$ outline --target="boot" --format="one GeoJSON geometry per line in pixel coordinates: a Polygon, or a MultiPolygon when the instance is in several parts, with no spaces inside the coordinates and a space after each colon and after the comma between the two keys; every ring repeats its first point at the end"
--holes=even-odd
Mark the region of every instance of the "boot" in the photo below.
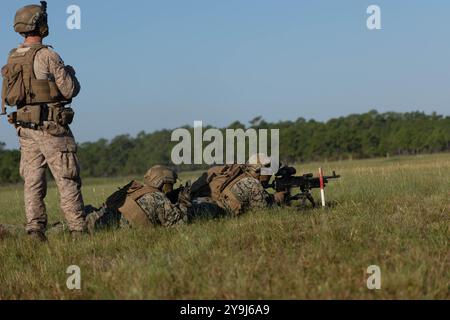
{"type": "Polygon", "coordinates": [[[40,242],[47,242],[47,238],[44,233],[45,232],[39,231],[29,231],[28,234],[29,238],[35,241],[40,242]]]}

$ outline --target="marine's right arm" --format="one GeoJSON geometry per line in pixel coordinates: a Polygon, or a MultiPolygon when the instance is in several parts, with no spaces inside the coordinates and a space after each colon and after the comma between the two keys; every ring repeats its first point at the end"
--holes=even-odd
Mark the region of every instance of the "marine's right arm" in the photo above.
{"type": "Polygon", "coordinates": [[[137,201],[141,207],[147,214],[149,218],[153,224],[159,224],[165,227],[186,223],[188,220],[188,209],[185,205],[180,203],[174,204],[169,200],[164,193],[160,192],[155,192],[146,194],[137,201]]]}

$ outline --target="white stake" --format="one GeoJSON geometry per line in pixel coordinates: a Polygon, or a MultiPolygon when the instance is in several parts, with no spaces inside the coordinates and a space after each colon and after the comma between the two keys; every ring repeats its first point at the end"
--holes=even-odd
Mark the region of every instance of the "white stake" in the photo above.
{"type": "Polygon", "coordinates": [[[322,207],[326,207],[325,195],[324,188],[324,178],[323,169],[321,168],[319,168],[320,186],[321,199],[322,203],[322,207]]]}

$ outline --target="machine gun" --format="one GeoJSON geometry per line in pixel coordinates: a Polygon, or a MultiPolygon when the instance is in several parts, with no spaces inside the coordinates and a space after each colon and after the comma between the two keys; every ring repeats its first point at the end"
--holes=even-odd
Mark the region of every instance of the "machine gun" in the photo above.
{"type": "Polygon", "coordinates": [[[281,192],[286,193],[285,204],[290,205],[292,201],[300,200],[303,206],[306,205],[306,201],[309,201],[314,208],[317,205],[311,193],[311,189],[321,189],[322,202],[322,206],[325,206],[324,189],[330,180],[337,179],[341,177],[334,172],[332,176],[324,176],[322,170],[320,170],[320,176],[316,177],[311,173],[300,176],[296,176],[297,171],[294,167],[282,166],[275,175],[274,182],[263,184],[266,189],[272,188],[277,192],[281,192]],[[295,194],[292,193],[292,190],[298,188],[299,192],[295,194]]]}

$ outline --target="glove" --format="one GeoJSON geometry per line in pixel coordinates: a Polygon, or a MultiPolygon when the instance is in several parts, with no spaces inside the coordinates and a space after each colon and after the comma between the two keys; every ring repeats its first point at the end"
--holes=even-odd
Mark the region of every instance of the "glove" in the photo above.
{"type": "Polygon", "coordinates": [[[75,76],[76,75],[76,71],[75,70],[72,66],[68,65],[67,66],[66,64],[65,69],[71,76],[75,76]]]}

